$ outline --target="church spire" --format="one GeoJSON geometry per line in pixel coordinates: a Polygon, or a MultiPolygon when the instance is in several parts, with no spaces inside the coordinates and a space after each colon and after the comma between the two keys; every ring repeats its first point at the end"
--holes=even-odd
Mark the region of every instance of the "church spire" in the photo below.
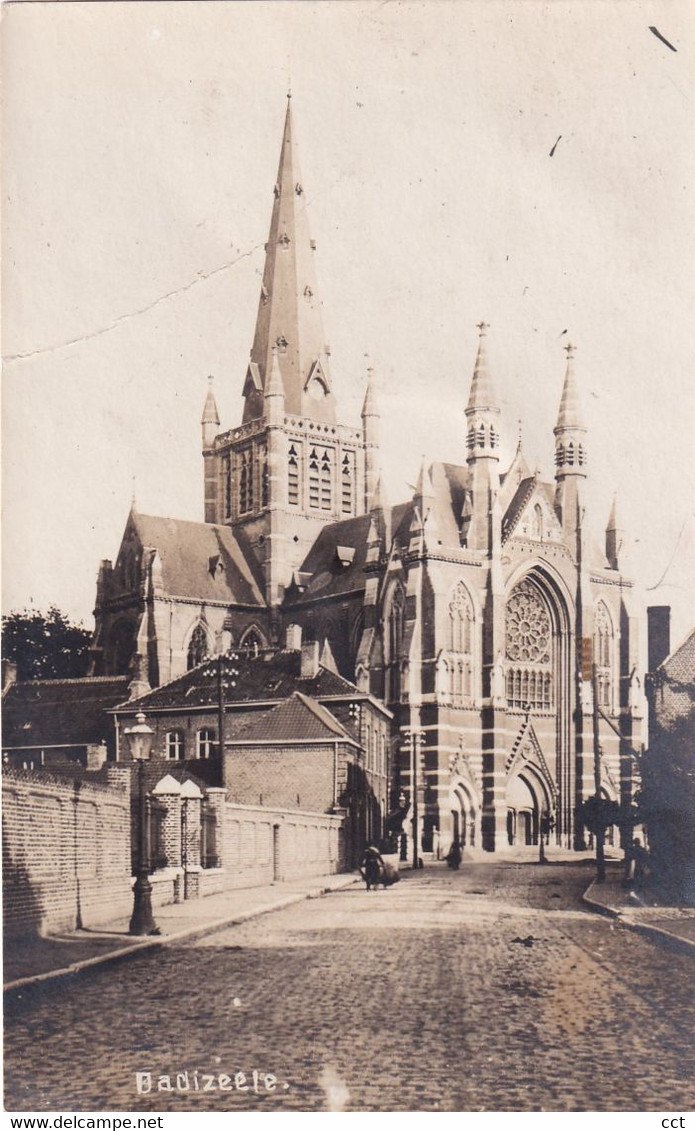
{"type": "Polygon", "coordinates": [[[495,424],[500,411],[488,362],[486,344],[486,335],[490,325],[482,321],[478,324],[479,338],[477,354],[468,402],[465,412],[467,419],[467,459],[469,463],[483,457],[499,460],[499,431],[495,424]]]}
{"type": "Polygon", "coordinates": [[[277,346],[278,362],[285,393],[285,409],[288,414],[304,416],[322,423],[335,424],[335,403],[330,383],[326,347],[316,281],[315,244],[310,237],[306,211],[306,195],[302,181],[293,133],[291,101],[289,95],[277,175],[259,306],[250,362],[243,391],[245,402],[243,421],[260,418],[264,411],[264,392],[271,368],[273,347],[277,346]]]}
{"type": "Polygon", "coordinates": [[[379,445],[380,413],[377,396],[376,380],[373,368],[369,366],[367,373],[367,386],[361,414],[362,419],[363,441],[365,453],[365,511],[369,511],[373,504],[380,480],[380,452],[379,445]]]}
{"type": "Polygon", "coordinates": [[[208,376],[208,388],[201,420],[202,432],[202,443],[204,449],[210,448],[214,442],[215,437],[219,430],[220,420],[213,388],[214,379],[213,376],[208,376]]]}
{"type": "Polygon", "coordinates": [[[586,451],[585,440],[586,428],[581,408],[578,384],[574,368],[574,359],[576,347],[569,342],[564,348],[567,355],[567,366],[556,426],[554,427],[555,443],[556,481],[570,475],[586,476],[586,451]]]}

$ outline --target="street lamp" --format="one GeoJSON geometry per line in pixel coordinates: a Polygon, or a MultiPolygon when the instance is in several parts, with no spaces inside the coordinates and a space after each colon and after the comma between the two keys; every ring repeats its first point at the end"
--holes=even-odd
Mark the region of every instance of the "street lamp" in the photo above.
{"type": "Polygon", "coordinates": [[[412,867],[417,870],[419,866],[419,829],[418,786],[418,766],[421,745],[426,740],[426,732],[421,729],[409,729],[404,732],[404,737],[409,744],[410,760],[410,771],[412,819],[413,857],[412,867]]]}
{"type": "Polygon", "coordinates": [[[147,813],[147,802],[144,777],[144,768],[150,754],[154,732],[146,723],[144,713],[140,712],[136,715],[136,723],[133,727],[125,729],[124,735],[129,744],[132,761],[138,762],[139,801],[138,844],[133,910],[128,933],[139,936],[155,934],[157,930],[153,919],[151,899],[151,885],[149,879],[149,845],[147,813]]]}

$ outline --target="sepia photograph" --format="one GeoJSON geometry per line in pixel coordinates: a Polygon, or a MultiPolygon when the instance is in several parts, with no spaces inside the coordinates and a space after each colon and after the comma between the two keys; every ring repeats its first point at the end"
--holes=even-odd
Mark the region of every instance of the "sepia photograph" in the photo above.
{"type": "Polygon", "coordinates": [[[53,1122],[12,1119],[11,1127],[180,1128],[179,1116],[315,1113],[661,1113],[638,1127],[684,1128],[695,1106],[695,203],[695,9],[683,0],[250,0],[9,0],[2,5],[3,129],[2,214],[2,736],[4,1107],[10,1113],[53,1113],[53,1122]],[[125,1112],[108,1123],[79,1116],[125,1112]]]}

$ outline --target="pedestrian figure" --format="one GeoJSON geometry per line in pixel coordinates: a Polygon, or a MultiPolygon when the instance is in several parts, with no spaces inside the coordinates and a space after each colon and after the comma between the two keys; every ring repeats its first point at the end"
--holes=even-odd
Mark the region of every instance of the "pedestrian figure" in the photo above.
{"type": "Polygon", "coordinates": [[[462,859],[462,851],[458,840],[454,840],[446,857],[447,866],[454,870],[458,870],[462,859]]]}
{"type": "Polygon", "coordinates": [[[365,850],[360,870],[366,884],[367,891],[371,890],[372,886],[376,889],[380,880],[385,885],[385,875],[384,862],[378,850],[374,845],[370,845],[365,850]]]}
{"type": "Polygon", "coordinates": [[[647,872],[648,862],[648,854],[645,848],[642,846],[640,838],[636,837],[633,841],[632,850],[633,872],[632,877],[633,883],[632,885],[635,891],[643,891],[644,889],[647,872]]]}
{"type": "Polygon", "coordinates": [[[439,860],[441,855],[440,842],[440,835],[439,830],[435,825],[432,830],[432,851],[435,859],[439,860]]]}

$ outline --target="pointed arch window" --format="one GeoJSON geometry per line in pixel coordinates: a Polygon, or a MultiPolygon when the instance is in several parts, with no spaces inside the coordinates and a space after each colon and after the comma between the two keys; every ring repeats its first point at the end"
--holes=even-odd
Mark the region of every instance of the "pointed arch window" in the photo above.
{"type": "Polygon", "coordinates": [[[354,457],[353,453],[345,452],[342,459],[341,476],[341,510],[343,515],[352,515],[354,508],[354,457]]]}
{"type": "Polygon", "coordinates": [[[225,455],[223,462],[224,498],[225,517],[231,516],[232,511],[232,463],[230,455],[225,455]]]}
{"type": "Polygon", "coordinates": [[[607,709],[612,709],[613,687],[613,673],[614,635],[612,621],[607,608],[602,601],[596,607],[594,619],[594,657],[597,673],[598,695],[599,705],[607,709]]]}
{"type": "Polygon", "coordinates": [[[332,475],[331,454],[327,448],[321,455],[320,474],[320,501],[322,510],[331,510],[332,506],[332,475]]]}
{"type": "Polygon", "coordinates": [[[564,445],[561,441],[556,448],[555,458],[556,466],[560,467],[564,465],[565,455],[565,450],[564,445]]]}
{"type": "Polygon", "coordinates": [[[267,454],[267,446],[261,446],[259,453],[260,477],[260,491],[261,507],[266,508],[269,504],[269,474],[267,454]]]}
{"type": "Polygon", "coordinates": [[[253,451],[250,447],[241,450],[238,455],[239,508],[239,514],[246,514],[252,511],[254,506],[254,470],[253,451]]]}
{"type": "Polygon", "coordinates": [[[401,679],[405,610],[405,595],[402,587],[398,585],[395,589],[391,603],[388,619],[388,638],[389,660],[388,674],[389,678],[388,694],[391,701],[398,701],[401,696],[401,679]]]}
{"type": "Polygon", "coordinates": [[[531,537],[535,539],[542,540],[543,538],[543,511],[540,504],[536,504],[533,509],[531,528],[531,537]]]}
{"type": "Polygon", "coordinates": [[[566,463],[570,466],[574,465],[575,459],[575,452],[574,443],[570,441],[567,446],[566,455],[566,463]]]}
{"type": "Polygon", "coordinates": [[[300,502],[300,474],[301,452],[301,443],[297,442],[293,442],[290,446],[288,454],[288,503],[293,506],[298,506],[300,502]]]}
{"type": "Polygon", "coordinates": [[[469,451],[475,449],[476,435],[475,428],[471,427],[468,431],[466,439],[466,445],[469,451]]]}
{"type": "Polygon", "coordinates": [[[194,628],[189,643],[187,653],[187,670],[190,670],[202,663],[208,655],[208,638],[207,633],[203,625],[199,623],[194,628]]]}
{"type": "Polygon", "coordinates": [[[554,638],[550,612],[542,595],[533,583],[527,579],[517,585],[509,597],[506,608],[505,628],[506,668],[506,688],[508,707],[514,709],[547,711],[552,709],[553,665],[554,638]]]}
{"type": "Polygon", "coordinates": [[[471,598],[463,581],[459,581],[453,591],[449,607],[449,647],[440,660],[440,692],[446,701],[455,706],[469,705],[473,697],[473,635],[474,619],[471,598]]]}
{"type": "Polygon", "coordinates": [[[309,506],[313,509],[319,509],[319,457],[316,448],[312,448],[309,457],[309,506]]]}
{"type": "Polygon", "coordinates": [[[264,642],[258,632],[254,629],[250,629],[243,637],[240,643],[240,650],[243,655],[253,657],[258,656],[264,648],[264,642]]]}

